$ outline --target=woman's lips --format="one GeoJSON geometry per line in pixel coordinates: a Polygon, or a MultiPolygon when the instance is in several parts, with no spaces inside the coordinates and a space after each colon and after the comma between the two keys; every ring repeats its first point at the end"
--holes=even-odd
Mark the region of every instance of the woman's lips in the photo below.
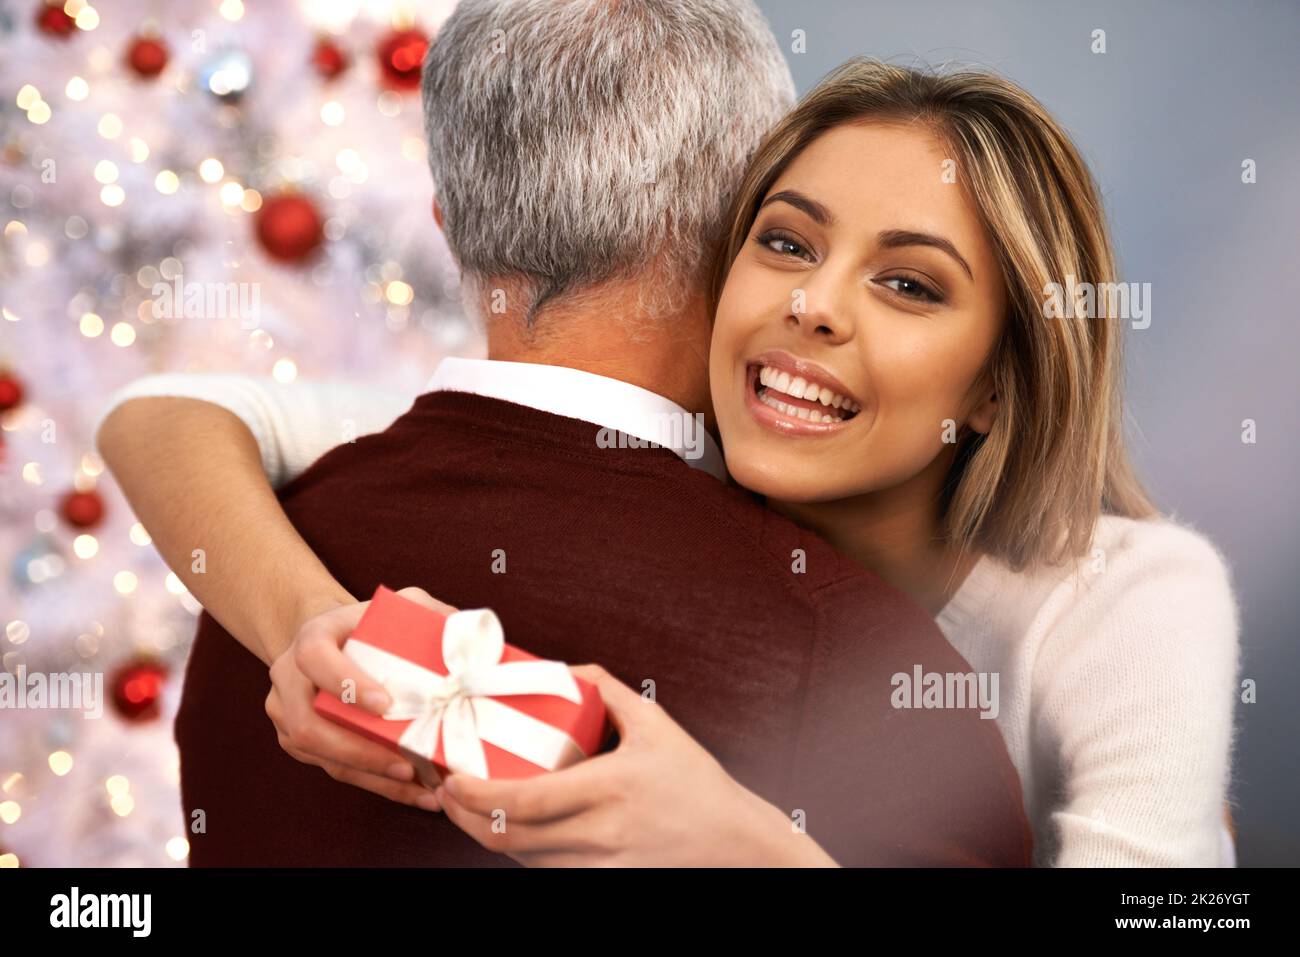
{"type": "Polygon", "coordinates": [[[814,378],[808,366],[802,365],[805,376],[794,375],[789,371],[796,361],[791,359],[780,363],[754,362],[747,366],[745,406],[758,423],[783,434],[810,436],[827,435],[843,430],[860,410],[862,405],[846,393],[836,391],[831,384],[840,385],[829,376],[814,378]]]}

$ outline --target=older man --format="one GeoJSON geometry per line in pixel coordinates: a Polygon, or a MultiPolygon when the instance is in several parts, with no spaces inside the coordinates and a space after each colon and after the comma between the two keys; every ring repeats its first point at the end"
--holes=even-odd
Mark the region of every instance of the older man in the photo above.
{"type": "MultiPolygon", "coordinates": [[[[191,839],[192,864],[511,864],[483,831],[412,805],[357,744],[311,722],[300,668],[310,656],[286,643],[303,618],[384,585],[416,585],[455,605],[494,607],[513,642],[542,657],[603,665],[611,710],[640,722],[629,688],[654,688],[656,734],[690,758],[666,767],[675,813],[708,863],[1027,864],[1029,843],[1016,776],[995,727],[972,711],[895,711],[888,702],[893,673],[970,671],[923,611],[897,592],[725,482],[718,447],[689,423],[708,415],[706,261],[748,156],[792,99],[792,83],[774,39],[749,0],[465,0],[442,28],[425,61],[424,106],[438,221],[463,272],[466,304],[487,325],[488,360],[447,359],[408,411],[359,440],[333,448],[271,499],[252,433],[292,466],[334,443],[355,393],[217,382],[144,382],[105,420],[100,446],[162,551],[184,572],[193,547],[206,547],[208,574],[183,576],[208,607],[194,644],[177,725],[185,809],[206,823],[191,839]],[[292,404],[295,435],[273,434],[284,403],[292,404]],[[239,418],[211,403],[156,397],[165,392],[223,401],[239,418]],[[657,443],[609,442],[610,431],[657,443]],[[174,508],[182,491],[194,507],[174,508]]],[[[639,817],[595,833],[570,833],[573,848],[548,860],[584,862],[582,850],[637,834],[639,817]]]]}

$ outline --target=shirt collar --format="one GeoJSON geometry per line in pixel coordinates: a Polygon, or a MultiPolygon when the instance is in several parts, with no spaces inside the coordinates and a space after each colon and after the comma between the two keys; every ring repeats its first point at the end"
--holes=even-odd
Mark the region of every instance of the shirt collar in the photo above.
{"type": "MultiPolygon", "coordinates": [[[[698,468],[721,480],[725,480],[725,464],[720,449],[703,425],[703,414],[692,414],[666,397],[623,381],[567,367],[510,361],[448,357],[441,361],[425,391],[460,391],[505,401],[550,413],[589,422],[628,436],[668,448],[693,467],[698,468]]],[[[614,444],[619,442],[617,435],[601,436],[614,444]]]]}

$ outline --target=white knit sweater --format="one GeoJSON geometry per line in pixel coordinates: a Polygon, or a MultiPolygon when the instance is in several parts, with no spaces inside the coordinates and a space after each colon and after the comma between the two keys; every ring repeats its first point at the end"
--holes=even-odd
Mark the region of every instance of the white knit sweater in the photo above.
{"type": "Polygon", "coordinates": [[[1171,522],[1105,517],[1097,525],[1090,555],[1069,568],[1020,574],[985,556],[937,618],[940,628],[976,671],[999,674],[999,726],[1022,782],[1026,810],[1034,830],[1036,863],[1063,866],[1232,866],[1235,855],[1224,825],[1238,665],[1237,614],[1226,565],[1206,538],[1171,522]]]}
{"type": "MultiPolygon", "coordinates": [[[[1090,555],[1069,568],[1018,573],[985,556],[936,619],[940,628],[976,671],[998,675],[998,724],[1023,785],[1025,806],[1034,832],[1037,864],[1062,866],[1232,866],[1233,845],[1224,826],[1238,669],[1238,620],[1229,573],[1215,547],[1195,532],[1166,520],[1139,521],[1109,517],[1099,521],[1090,555]]],[[[348,385],[299,382],[289,385],[245,376],[159,375],[137,381],[116,394],[105,412],[131,397],[167,395],[202,399],[228,408],[247,424],[258,443],[267,476],[276,488],[293,478],[327,450],[351,438],[384,429],[410,406],[412,397],[348,385]]]]}

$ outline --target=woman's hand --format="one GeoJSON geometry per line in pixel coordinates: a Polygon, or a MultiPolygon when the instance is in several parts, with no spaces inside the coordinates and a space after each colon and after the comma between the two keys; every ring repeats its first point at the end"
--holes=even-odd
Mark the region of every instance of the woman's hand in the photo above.
{"type": "Polygon", "coordinates": [[[654,701],[646,699],[596,665],[573,666],[572,672],[597,686],[621,741],[616,749],[555,772],[521,780],[486,780],[463,774],[449,775],[436,792],[448,817],[481,845],[530,866],[834,866],[834,861],[808,836],[794,828],[789,817],[739,784],[654,701]]]}
{"type": "MultiPolygon", "coordinates": [[[[350,680],[359,706],[381,715],[391,702],[387,692],[341,652],[341,648],[356,626],[370,602],[343,605],[313,617],[300,628],[290,647],[277,657],[270,668],[272,687],[266,701],[266,712],[276,726],[281,747],[296,760],[321,767],[336,780],[353,785],[398,802],[437,812],[441,806],[431,790],[414,781],[414,770],[410,762],[391,751],[318,715],[312,705],[319,687],[339,696],[350,680]]],[[[454,610],[414,586],[397,592],[407,599],[448,614],[454,610]]]]}

